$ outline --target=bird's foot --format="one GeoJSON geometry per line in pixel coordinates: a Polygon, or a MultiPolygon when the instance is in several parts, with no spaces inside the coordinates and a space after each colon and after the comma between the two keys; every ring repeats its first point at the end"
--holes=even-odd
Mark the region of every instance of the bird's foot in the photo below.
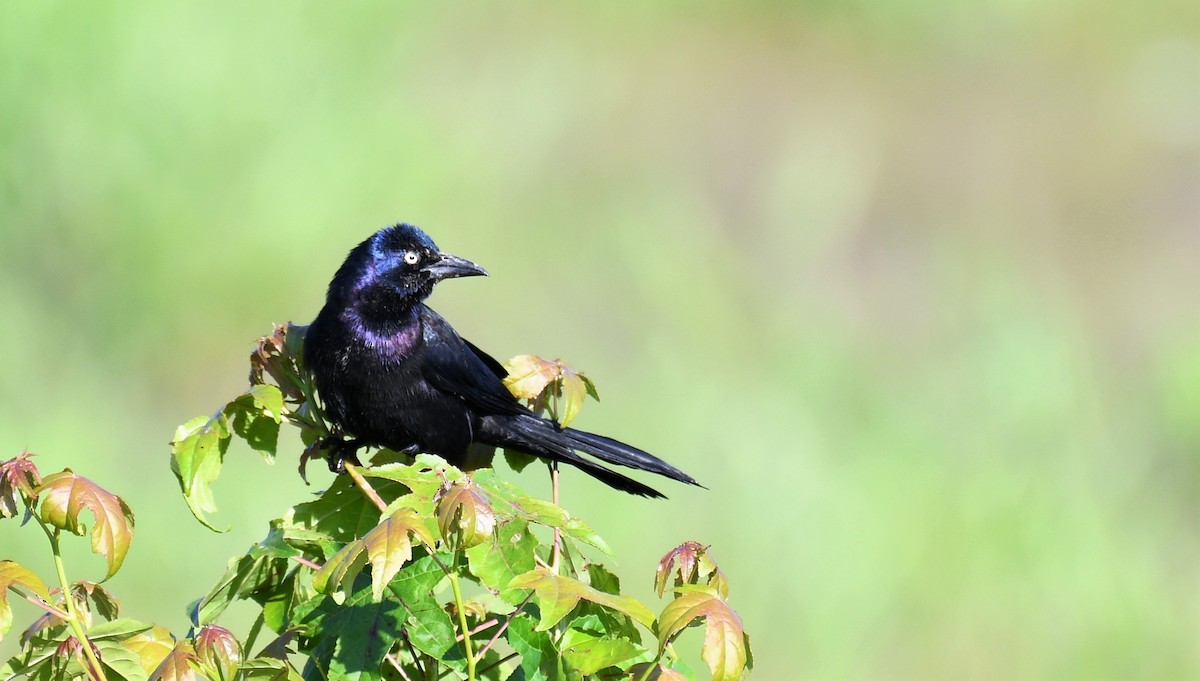
{"type": "Polygon", "coordinates": [[[345,463],[349,462],[356,466],[362,466],[357,454],[358,449],[365,445],[358,439],[345,440],[339,437],[329,437],[320,443],[321,448],[327,450],[325,456],[330,472],[340,474],[345,472],[345,463]]]}

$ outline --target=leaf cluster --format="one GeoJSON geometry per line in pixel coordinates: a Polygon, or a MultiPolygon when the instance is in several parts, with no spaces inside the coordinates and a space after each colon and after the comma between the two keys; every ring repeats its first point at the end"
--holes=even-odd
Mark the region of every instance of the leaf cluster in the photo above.
{"type": "MultiPolygon", "coordinates": [[[[597,678],[652,679],[692,678],[671,644],[687,628],[704,625],[703,657],[715,680],[739,679],[752,664],[748,635],[728,601],[729,583],[706,547],[689,541],[670,551],[658,566],[654,586],[669,601],[657,612],[621,592],[618,578],[601,562],[612,550],[589,526],[557,504],[530,496],[486,468],[467,474],[435,456],[406,457],[382,449],[368,469],[352,464],[325,490],[273,520],[265,537],[229,562],[217,584],[188,607],[192,628],[185,637],[122,616],[116,598],[98,582],[68,581],[58,545],[61,535],[90,536],[92,549],[106,559],[105,580],[120,569],[133,537],[134,515],[120,498],[68,469],[43,478],[25,452],[0,465],[0,519],[23,515],[43,529],[50,543],[58,578],[55,588],[13,561],[0,561],[0,637],[12,627],[7,595],[14,592],[46,612],[21,634],[21,653],[0,669],[0,679],[148,679],[429,680],[443,678],[533,680],[597,678]],[[224,612],[236,601],[251,601],[259,616],[246,636],[240,638],[218,624],[224,612]]],[[[273,460],[283,423],[299,427],[305,447],[300,466],[340,438],[326,424],[301,362],[303,328],[285,324],[260,341],[251,357],[250,387],[211,416],[194,418],[177,429],[170,460],[188,507],[204,526],[216,508],[212,487],[234,437],[273,460]]],[[[511,391],[565,423],[577,415],[586,395],[597,396],[591,381],[562,363],[524,355],[509,361],[511,391]]],[[[509,455],[515,468],[531,462],[509,455]]]]}

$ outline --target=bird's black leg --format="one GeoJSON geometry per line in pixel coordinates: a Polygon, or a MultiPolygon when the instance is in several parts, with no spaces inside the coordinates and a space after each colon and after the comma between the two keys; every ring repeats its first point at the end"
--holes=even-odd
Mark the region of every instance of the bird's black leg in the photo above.
{"type": "Polygon", "coordinates": [[[357,456],[357,450],[366,444],[357,439],[346,440],[335,436],[327,438],[320,443],[320,447],[327,450],[325,457],[330,471],[339,474],[345,472],[345,462],[349,462],[356,466],[362,465],[357,456]]]}

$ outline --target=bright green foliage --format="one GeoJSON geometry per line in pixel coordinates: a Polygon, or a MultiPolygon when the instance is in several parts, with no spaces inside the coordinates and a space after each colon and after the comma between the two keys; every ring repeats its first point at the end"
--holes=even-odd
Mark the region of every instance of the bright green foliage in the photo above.
{"type": "MultiPolygon", "coordinates": [[[[674,595],[659,615],[638,600],[621,594],[619,579],[594,557],[612,554],[606,543],[587,525],[556,504],[529,496],[488,469],[466,473],[433,456],[419,455],[411,462],[387,450],[377,452],[369,469],[352,466],[315,499],[299,503],[271,522],[264,538],[230,563],[212,589],[190,606],[193,630],[183,637],[120,615],[115,597],[93,581],[62,582],[56,594],[25,567],[0,560],[0,635],[12,619],[3,596],[11,589],[41,604],[47,613],[24,631],[21,653],[0,669],[0,680],[73,678],[135,681],[238,680],[307,681],[462,678],[500,681],[571,680],[585,677],[677,680],[691,674],[672,650],[672,641],[692,624],[705,624],[703,656],[717,681],[740,679],[752,660],[740,618],[727,602],[728,582],[704,545],[687,541],[663,557],[654,581],[661,596],[674,575],[674,595]],[[216,623],[235,601],[251,601],[262,609],[256,623],[243,639],[216,623]]],[[[320,443],[331,435],[299,362],[302,333],[290,325],[261,340],[251,359],[251,387],[211,417],[199,417],[180,427],[173,444],[172,466],[190,510],[208,528],[206,514],[216,511],[211,488],[234,436],[270,459],[276,455],[282,423],[296,424],[307,447],[301,463],[321,455],[320,443]]],[[[107,578],[118,570],[133,538],[133,516],[121,499],[68,470],[42,479],[26,453],[0,465],[0,509],[10,518],[22,507],[45,529],[58,565],[60,530],[81,534],[80,511],[93,513],[92,546],[108,560],[107,578]]],[[[596,395],[590,381],[557,361],[524,356],[511,363],[525,373],[508,382],[517,395],[567,421],[577,414],[585,394],[596,395]]]]}

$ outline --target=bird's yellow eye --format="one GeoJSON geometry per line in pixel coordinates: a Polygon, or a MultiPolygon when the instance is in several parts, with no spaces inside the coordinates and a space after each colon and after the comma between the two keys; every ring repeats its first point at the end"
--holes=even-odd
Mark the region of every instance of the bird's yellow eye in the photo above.
{"type": "Polygon", "coordinates": [[[403,259],[405,263],[411,265],[415,265],[421,258],[420,253],[414,250],[410,250],[405,252],[403,259]]]}

